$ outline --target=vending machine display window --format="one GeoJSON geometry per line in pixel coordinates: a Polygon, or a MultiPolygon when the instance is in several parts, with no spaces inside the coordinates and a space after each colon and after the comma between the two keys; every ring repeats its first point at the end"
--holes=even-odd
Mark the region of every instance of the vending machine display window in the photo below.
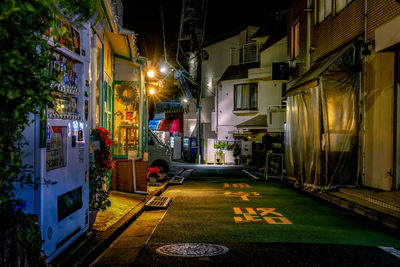
{"type": "Polygon", "coordinates": [[[48,128],[46,147],[46,169],[47,171],[60,168],[66,166],[67,148],[67,127],[63,126],[53,126],[48,128]]]}

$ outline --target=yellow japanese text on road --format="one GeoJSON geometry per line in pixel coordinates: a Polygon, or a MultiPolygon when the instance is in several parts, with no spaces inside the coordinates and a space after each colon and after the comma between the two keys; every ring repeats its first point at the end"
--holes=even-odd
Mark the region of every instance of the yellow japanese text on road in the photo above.
{"type": "Polygon", "coordinates": [[[234,216],[233,218],[236,224],[237,223],[247,223],[259,221],[263,221],[263,220],[269,224],[292,224],[292,222],[287,219],[284,215],[280,213],[275,211],[277,209],[273,208],[247,208],[233,207],[233,210],[235,214],[240,216],[234,216]]]}
{"type": "Polygon", "coordinates": [[[246,183],[242,183],[234,184],[224,183],[224,188],[251,188],[251,186],[246,183]]]}
{"type": "Polygon", "coordinates": [[[225,196],[230,197],[239,197],[244,201],[249,201],[249,198],[260,197],[262,196],[259,193],[255,192],[242,192],[244,191],[233,193],[235,192],[233,192],[228,191],[224,193],[225,196]]]}

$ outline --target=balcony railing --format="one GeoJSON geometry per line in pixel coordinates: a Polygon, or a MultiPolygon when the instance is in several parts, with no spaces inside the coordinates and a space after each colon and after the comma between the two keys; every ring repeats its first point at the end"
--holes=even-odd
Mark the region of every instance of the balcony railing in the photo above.
{"type": "Polygon", "coordinates": [[[236,65],[250,63],[259,61],[259,45],[256,41],[252,43],[248,43],[236,48],[231,48],[231,65],[236,65]]]}

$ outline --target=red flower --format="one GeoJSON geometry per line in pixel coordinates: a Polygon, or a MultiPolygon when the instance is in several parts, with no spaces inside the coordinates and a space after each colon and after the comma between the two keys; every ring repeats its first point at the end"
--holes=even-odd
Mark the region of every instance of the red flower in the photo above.
{"type": "Polygon", "coordinates": [[[157,173],[158,174],[160,170],[158,167],[150,167],[152,168],[148,168],[149,172],[149,174],[152,174],[157,173]]]}

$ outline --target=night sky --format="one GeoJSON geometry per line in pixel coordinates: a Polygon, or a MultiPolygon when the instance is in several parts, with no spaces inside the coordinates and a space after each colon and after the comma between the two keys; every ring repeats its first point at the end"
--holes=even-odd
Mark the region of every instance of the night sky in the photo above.
{"type": "MultiPolygon", "coordinates": [[[[260,26],[267,25],[272,17],[271,14],[275,11],[287,10],[292,0],[286,0],[273,1],[269,0],[248,0],[244,1],[226,0],[208,0],[205,34],[205,41],[214,39],[222,34],[228,33],[241,27],[247,25],[260,26]]],[[[132,30],[138,35],[138,40],[139,54],[150,59],[155,59],[160,58],[163,54],[162,22],[161,19],[161,0],[147,0],[143,1],[122,0],[124,8],[123,27],[132,30]]],[[[166,35],[167,56],[172,59],[175,58],[177,42],[182,5],[182,0],[163,0],[164,19],[166,35]]]]}

